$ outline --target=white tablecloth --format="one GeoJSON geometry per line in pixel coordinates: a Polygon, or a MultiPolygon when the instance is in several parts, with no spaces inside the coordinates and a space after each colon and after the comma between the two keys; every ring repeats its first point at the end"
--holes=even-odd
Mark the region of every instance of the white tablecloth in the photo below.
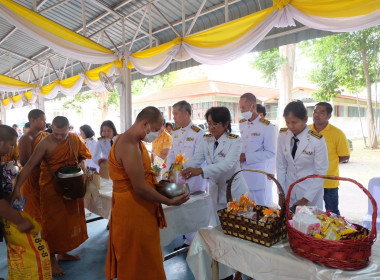
{"type": "Polygon", "coordinates": [[[320,280],[324,279],[328,280],[333,279],[353,279],[357,280],[380,279],[380,241],[376,242],[372,248],[372,255],[368,267],[355,271],[346,271],[329,268],[325,266],[317,264],[301,257],[293,253],[287,240],[286,239],[269,248],[241,239],[223,234],[222,229],[218,226],[213,228],[199,230],[194,239],[187,256],[187,262],[194,275],[197,280],[207,280],[212,279],[211,266],[211,257],[219,263],[220,278],[227,277],[229,273],[223,273],[223,264],[252,277],[256,280],[282,280],[311,279],[320,280]]]}
{"type": "MultiPolygon", "coordinates": [[[[190,196],[190,200],[180,206],[169,206],[163,205],[165,215],[168,226],[160,231],[161,241],[161,246],[167,246],[178,236],[197,231],[200,228],[211,226],[215,226],[217,217],[212,202],[210,195],[206,193],[200,195],[190,196]]],[[[112,180],[101,179],[101,187],[99,192],[99,196],[88,201],[86,201],[85,205],[88,210],[104,218],[109,219],[112,206],[112,180]]]]}

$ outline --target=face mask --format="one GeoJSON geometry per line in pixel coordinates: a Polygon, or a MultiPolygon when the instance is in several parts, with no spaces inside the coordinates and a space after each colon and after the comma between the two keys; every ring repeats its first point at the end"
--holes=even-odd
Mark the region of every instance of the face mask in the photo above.
{"type": "Polygon", "coordinates": [[[241,114],[243,117],[244,118],[247,120],[249,120],[252,116],[253,113],[250,111],[253,105],[253,103],[250,108],[247,112],[241,113],[241,114]]]}
{"type": "MultiPolygon", "coordinates": [[[[150,143],[154,141],[158,136],[158,132],[154,132],[150,131],[150,133],[148,133],[144,132],[146,133],[146,136],[144,137],[144,141],[150,143]]],[[[149,130],[150,128],[150,124],[148,124],[149,126],[149,130]]],[[[144,130],[145,131],[145,128],[144,130]]]]}

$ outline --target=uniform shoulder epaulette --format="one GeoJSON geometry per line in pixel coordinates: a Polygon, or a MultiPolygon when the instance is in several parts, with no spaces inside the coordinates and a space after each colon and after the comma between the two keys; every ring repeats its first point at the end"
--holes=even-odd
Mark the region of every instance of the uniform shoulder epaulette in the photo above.
{"type": "Polygon", "coordinates": [[[320,139],[324,136],[312,130],[309,130],[308,133],[314,137],[315,137],[319,139],[320,139]]]}
{"type": "Polygon", "coordinates": [[[204,134],[203,138],[204,137],[212,137],[212,135],[210,134],[204,134]]]}
{"type": "Polygon", "coordinates": [[[238,137],[238,135],[233,134],[229,133],[228,132],[227,137],[233,139],[237,139],[238,137]]]}
{"type": "Polygon", "coordinates": [[[196,132],[198,133],[200,130],[200,128],[194,125],[192,125],[191,128],[192,129],[196,132]]]}
{"type": "Polygon", "coordinates": [[[280,133],[285,132],[289,129],[285,127],[286,128],[281,128],[280,131],[280,133]]]}
{"type": "Polygon", "coordinates": [[[173,131],[175,131],[181,128],[180,126],[175,126],[177,127],[173,128],[173,131]]]}
{"type": "Polygon", "coordinates": [[[259,121],[264,124],[267,125],[271,124],[270,123],[270,121],[266,119],[262,118],[261,117],[259,121]]]}
{"type": "Polygon", "coordinates": [[[98,137],[98,141],[99,140],[105,139],[102,137],[98,137]]]}
{"type": "Polygon", "coordinates": [[[244,118],[240,120],[239,123],[244,123],[242,122],[248,121],[244,118]]]}

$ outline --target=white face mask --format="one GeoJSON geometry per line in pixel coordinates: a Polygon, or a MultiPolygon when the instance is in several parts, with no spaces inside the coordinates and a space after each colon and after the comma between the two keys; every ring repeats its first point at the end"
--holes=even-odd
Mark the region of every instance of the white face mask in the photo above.
{"type": "Polygon", "coordinates": [[[244,118],[247,120],[249,120],[252,116],[253,112],[250,111],[253,105],[253,103],[250,108],[247,112],[241,113],[241,114],[243,117],[244,118]]]}
{"type": "MultiPolygon", "coordinates": [[[[150,143],[154,141],[159,135],[158,136],[158,132],[159,131],[155,132],[150,131],[151,132],[149,133],[144,132],[146,133],[146,136],[144,137],[144,141],[150,143]]],[[[150,124],[148,124],[149,126],[149,130],[150,130],[150,124]]],[[[144,130],[145,132],[145,128],[144,130]]]]}

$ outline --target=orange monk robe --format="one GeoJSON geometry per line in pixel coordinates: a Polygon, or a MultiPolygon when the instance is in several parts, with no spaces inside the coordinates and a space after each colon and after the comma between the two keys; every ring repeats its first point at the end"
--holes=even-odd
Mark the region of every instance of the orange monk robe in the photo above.
{"type": "MultiPolygon", "coordinates": [[[[26,198],[26,202],[25,202],[23,210],[32,216],[37,222],[41,224],[42,220],[41,221],[40,198],[40,190],[39,185],[40,171],[40,165],[37,165],[33,170],[30,175],[22,186],[21,191],[22,196],[26,198]]],[[[50,134],[47,132],[41,132],[36,138],[33,143],[32,152],[36,146],[45,136],[50,134]]]]}
{"type": "MultiPolygon", "coordinates": [[[[47,161],[53,173],[62,167],[76,164],[74,155],[69,143],[68,138],[64,143],[57,146],[53,152],[51,152],[41,164],[41,170],[39,183],[40,189],[40,204],[42,223],[42,238],[48,242],[49,248],[51,254],[65,253],[77,247],[88,238],[84,209],[83,199],[71,200],[65,199],[56,192],[57,184],[47,165],[47,161]]],[[[87,147],[76,134],[70,133],[77,153],[78,158],[90,159],[91,155],[87,147]]]]}
{"type": "Polygon", "coordinates": [[[13,149],[7,154],[1,157],[1,162],[6,162],[13,161],[17,164],[15,165],[19,165],[18,160],[19,162],[19,154],[18,143],[17,141],[13,149]]]}
{"type": "MultiPolygon", "coordinates": [[[[161,205],[162,204],[146,200],[137,194],[133,189],[130,181],[125,171],[123,166],[118,163],[114,154],[114,147],[117,145],[113,145],[109,157],[109,168],[110,176],[113,181],[113,192],[112,207],[110,223],[108,252],[106,263],[106,276],[108,280],[117,277],[118,280],[142,279],[152,279],[157,280],[166,279],[160,242],[160,236],[159,227],[163,228],[166,224],[161,205]]],[[[155,189],[156,178],[151,166],[150,156],[144,144],[140,142],[146,184],[155,189]]],[[[121,138],[119,137],[116,142],[121,138]]]]}

